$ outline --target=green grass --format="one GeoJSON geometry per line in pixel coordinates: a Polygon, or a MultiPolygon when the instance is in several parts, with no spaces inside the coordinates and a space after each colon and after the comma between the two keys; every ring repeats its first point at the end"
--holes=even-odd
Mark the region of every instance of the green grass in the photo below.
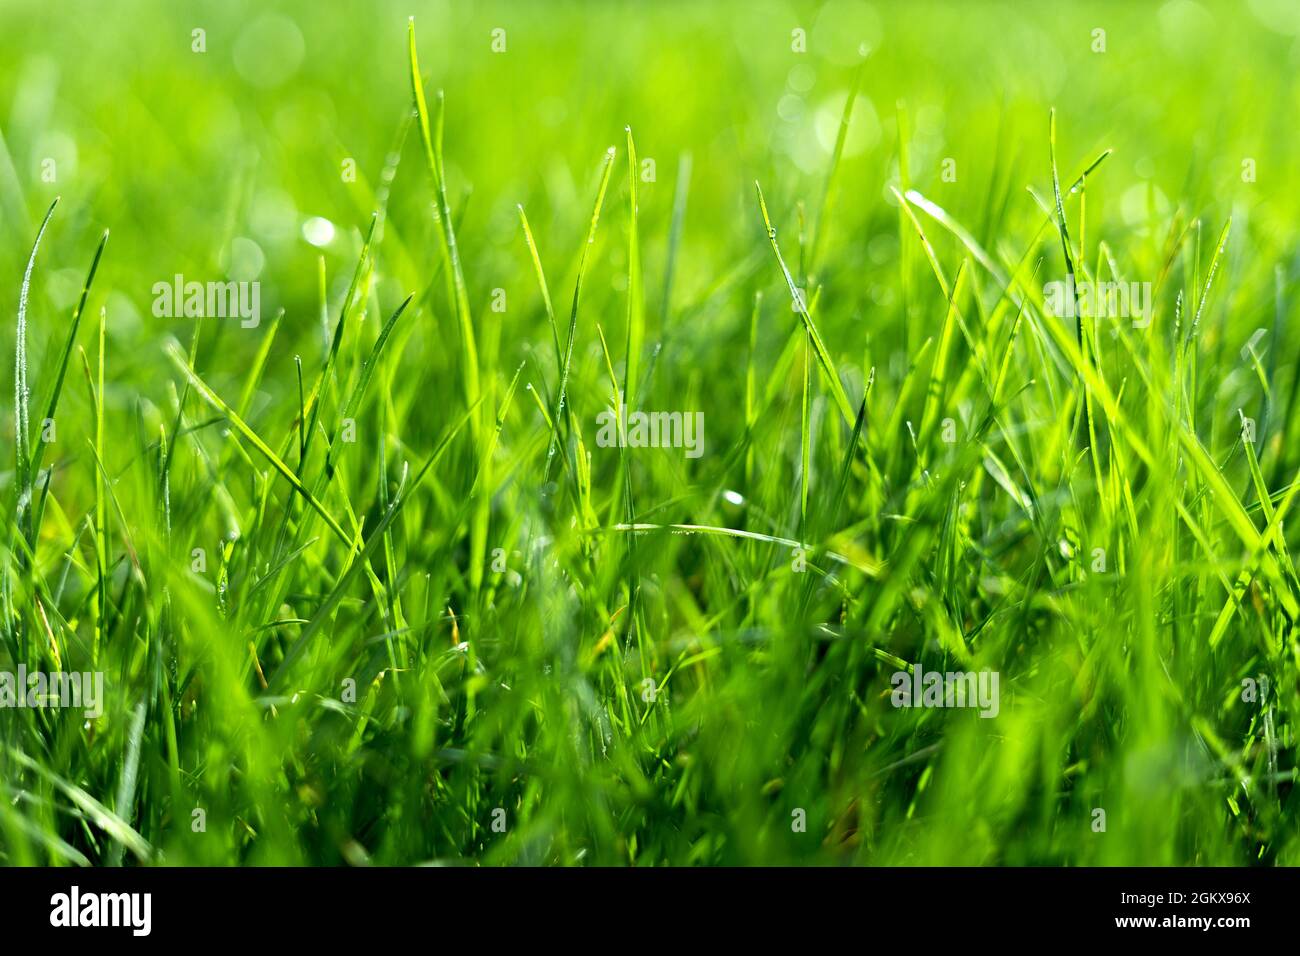
{"type": "Polygon", "coordinates": [[[1300,30],[1283,2],[1007,6],[950,2],[910,4],[378,4],[362,19],[297,3],[117,4],[7,5],[0,15],[0,252],[0,349],[14,351],[14,406],[3,416],[0,671],[103,671],[105,712],[0,708],[0,863],[39,864],[1294,864],[1300,861],[1296,789],[1300,584],[1291,550],[1300,467],[1295,338],[1300,159],[1292,135],[1300,30]],[[913,668],[998,672],[1000,712],[891,706],[892,674],[913,668]],[[192,281],[260,281],[261,322],[154,316],[152,287],[179,274],[192,281]],[[627,410],[704,412],[704,452],[601,445],[596,416],[627,410]],[[1152,283],[1152,321],[1052,316],[1045,286],[1065,280],[1152,283]]]}

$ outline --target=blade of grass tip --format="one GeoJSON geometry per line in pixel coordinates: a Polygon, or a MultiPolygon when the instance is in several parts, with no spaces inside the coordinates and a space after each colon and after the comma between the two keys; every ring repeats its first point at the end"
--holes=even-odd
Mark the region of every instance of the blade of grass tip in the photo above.
{"type": "Polygon", "coordinates": [[[935,355],[932,364],[929,384],[926,392],[921,419],[920,439],[923,443],[930,435],[940,411],[941,404],[938,400],[943,390],[956,315],[968,272],[967,266],[968,260],[963,258],[958,268],[935,355]]]}
{"type": "Polygon", "coordinates": [[[901,213],[911,224],[918,236],[923,250],[940,287],[945,299],[950,299],[950,292],[946,277],[933,248],[923,228],[908,203],[895,187],[890,186],[891,190],[899,204],[901,213]]]}
{"type": "MultiPolygon", "coordinates": [[[[1026,301],[1022,299],[1010,324],[1002,354],[1003,356],[990,397],[990,408],[994,407],[999,403],[1004,385],[1011,365],[1012,358],[1015,354],[1015,344],[1020,325],[1023,318],[1026,301]]],[[[1038,270],[1037,264],[1033,273],[1036,277],[1038,270]]]]}
{"type": "MultiPolygon", "coordinates": [[[[1049,154],[1058,228],[1061,240],[1070,292],[1076,318],[1077,343],[1083,363],[1091,363],[1084,335],[1084,321],[1079,304],[1074,258],[1072,253],[1059,179],[1056,157],[1056,117],[1054,107],[1049,114],[1049,154]]],[[[1080,384],[1083,401],[1085,438],[1093,433],[1088,391],[1081,379],[1080,384]]]]}
{"type": "Polygon", "coordinates": [[[637,376],[644,335],[644,304],[642,296],[642,280],[637,219],[638,184],[639,176],[636,153],[631,127],[625,127],[629,178],[629,226],[627,246],[628,269],[627,332],[624,384],[624,402],[631,413],[635,409],[637,376]]]}
{"type": "Polygon", "coordinates": [[[1232,223],[1231,217],[1229,217],[1222,230],[1214,252],[1189,333],[1189,338],[1194,339],[1199,329],[1200,322],[1219,267],[1220,260],[1225,249],[1232,223]]]}
{"type": "Polygon", "coordinates": [[[836,403],[846,422],[851,424],[855,417],[831,358],[818,332],[805,303],[805,298],[799,289],[784,260],[779,248],[776,229],[772,225],[760,184],[755,181],[761,213],[768,238],[797,309],[812,342],[836,403]]]}
{"type": "Polygon", "coordinates": [[[552,417],[552,429],[544,472],[543,485],[549,480],[553,458],[557,447],[558,431],[566,405],[567,386],[576,334],[581,289],[589,251],[594,244],[597,226],[608,186],[616,153],[615,147],[611,146],[607,151],[601,173],[597,195],[585,242],[580,255],[571,308],[568,330],[556,399],[556,410],[552,417]]]}
{"type": "Polygon", "coordinates": [[[16,462],[15,481],[18,497],[17,513],[20,519],[20,527],[28,544],[32,544],[30,511],[32,487],[31,458],[29,429],[29,402],[30,396],[27,377],[28,363],[26,344],[27,314],[31,280],[38,249],[48,224],[59,201],[57,196],[50,205],[38,231],[29,256],[21,283],[17,315],[15,354],[15,454],[16,462]]]}
{"type": "Polygon", "coordinates": [[[280,307],[271,321],[270,327],[264,335],[249,370],[236,410],[242,417],[246,417],[254,392],[262,378],[272,345],[285,313],[284,309],[280,307]]]}
{"type": "MultiPolygon", "coordinates": [[[[416,111],[427,162],[433,181],[440,229],[439,236],[444,258],[449,267],[446,271],[449,299],[455,311],[461,334],[463,378],[467,404],[477,403],[480,389],[477,351],[468,298],[447,196],[441,146],[443,117],[442,95],[439,91],[439,108],[436,120],[436,138],[430,127],[428,110],[419,69],[415,35],[414,16],[408,20],[408,37],[410,76],[416,111]]],[[[475,421],[470,423],[476,445],[480,424],[475,421]]]]}
{"type": "Polygon", "coordinates": [[[338,603],[360,574],[373,554],[382,544],[385,532],[421,485],[429,472],[442,456],[453,440],[478,411],[478,404],[470,408],[444,436],[411,481],[398,491],[391,506],[374,528],[357,558],[340,578],[317,609],[311,620],[287,651],[279,666],[268,682],[268,693],[274,693],[283,683],[292,665],[306,649],[311,639],[329,619],[338,603]]]}
{"type": "Polygon", "coordinates": [[[529,251],[535,274],[552,334],[555,357],[557,381],[562,371],[563,357],[558,326],[547,282],[537,246],[524,209],[523,204],[516,204],[526,244],[529,251]]]}
{"type": "Polygon", "coordinates": [[[299,445],[298,468],[300,474],[306,463],[306,416],[303,374],[301,357],[295,354],[294,361],[297,381],[299,404],[298,429],[299,445]]]}
{"type": "MultiPolygon", "coordinates": [[[[631,128],[626,125],[629,199],[629,223],[627,245],[628,273],[627,328],[623,403],[630,415],[636,408],[639,369],[644,337],[644,307],[638,225],[638,190],[639,174],[636,151],[631,128]]],[[[639,579],[636,560],[627,563],[627,585],[629,597],[627,618],[629,641],[635,632],[638,637],[643,633],[639,627],[639,579]]],[[[630,523],[636,519],[632,482],[632,463],[624,444],[620,442],[620,469],[623,473],[626,518],[630,523]]],[[[644,641],[638,640],[643,672],[647,666],[644,641]]],[[[635,541],[633,537],[629,542],[629,555],[636,555],[635,541]]]]}
{"type": "Polygon", "coordinates": [[[818,214],[813,241],[808,261],[809,284],[816,281],[818,265],[828,230],[839,170],[855,104],[865,72],[866,57],[863,53],[853,77],[841,117],[820,208],[818,214]]]}
{"type": "MultiPolygon", "coordinates": [[[[434,132],[430,131],[428,112],[420,76],[415,38],[414,16],[408,20],[408,40],[412,89],[427,161],[434,184],[437,211],[441,227],[439,234],[447,270],[448,296],[455,310],[461,335],[461,360],[466,406],[478,406],[483,395],[480,377],[479,359],[467,288],[448,198],[442,142],[445,111],[443,92],[439,90],[434,132]]],[[[472,594],[480,593],[484,571],[491,502],[487,494],[478,499],[470,530],[469,576],[472,594]]],[[[479,465],[476,473],[491,469],[492,461],[484,457],[486,423],[480,414],[469,423],[479,465]]],[[[484,483],[490,488],[492,483],[489,477],[484,483]]]]}
{"type": "Polygon", "coordinates": [[[330,345],[330,338],[326,264],[324,254],[318,257],[318,296],[320,304],[320,320],[323,352],[327,352],[330,345]]]}
{"type": "Polygon", "coordinates": [[[315,497],[311,494],[298,477],[252,429],[190,368],[177,344],[173,341],[166,344],[166,352],[173,363],[189,383],[206,401],[227,418],[232,426],[253,445],[322,519],[341,541],[351,549],[355,547],[355,542],[315,497]]]}
{"type": "MultiPolygon", "coordinates": [[[[628,266],[627,333],[622,404],[631,412],[635,410],[637,378],[644,333],[644,309],[637,215],[639,174],[636,152],[631,129],[628,125],[625,129],[627,150],[629,202],[629,224],[627,244],[628,266]]],[[[635,508],[632,489],[631,460],[620,442],[620,464],[625,486],[625,514],[629,522],[635,521],[635,508]]],[[[628,563],[629,612],[627,617],[629,629],[636,627],[636,612],[639,587],[634,562],[628,563]]],[[[630,552],[636,553],[633,540],[630,552]]]]}
{"type": "Polygon", "coordinates": [[[618,380],[614,368],[614,364],[601,323],[597,322],[596,329],[603,357],[613,399],[615,404],[616,424],[619,431],[620,440],[625,440],[626,432],[626,423],[621,417],[621,411],[618,407],[620,397],[618,380]]]}
{"type": "MultiPolygon", "coordinates": [[[[56,377],[46,408],[45,420],[54,420],[82,316],[109,236],[106,228],[97,247],[77,305],[74,311],[69,330],[59,362],[56,377]]],[[[38,540],[48,492],[48,480],[43,487],[33,524],[33,541],[38,540]]],[[[35,446],[30,467],[34,479],[39,476],[46,443],[41,441],[35,446]]]]}

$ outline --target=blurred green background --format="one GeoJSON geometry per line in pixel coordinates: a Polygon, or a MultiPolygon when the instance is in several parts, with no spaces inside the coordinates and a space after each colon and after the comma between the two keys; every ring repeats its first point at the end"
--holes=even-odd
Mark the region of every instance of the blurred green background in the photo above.
{"type": "MultiPolygon", "coordinates": [[[[7,3],[3,5],[3,241],[15,273],[51,197],[65,198],[49,252],[67,275],[37,286],[37,303],[66,310],[78,291],[88,247],[104,227],[115,233],[103,276],[119,308],[110,334],[128,346],[176,331],[144,320],[148,283],[176,272],[257,271],[268,307],[285,306],[290,324],[312,324],[317,249],[304,240],[303,223],[319,215],[336,226],[323,248],[337,284],[344,286],[388,151],[410,99],[404,45],[406,16],[415,15],[428,88],[446,90],[449,187],[464,220],[461,230],[476,307],[500,284],[533,294],[514,206],[523,202],[539,235],[576,237],[588,212],[590,187],[602,153],[632,126],[641,156],[656,159],[657,182],[641,191],[642,223],[648,236],[665,235],[679,158],[692,156],[690,203],[679,276],[685,300],[698,296],[754,247],[753,180],[762,181],[779,210],[819,196],[861,42],[871,51],[846,155],[836,225],[834,273],[863,308],[888,293],[897,238],[886,187],[897,170],[896,102],[905,101],[913,120],[911,180],[987,241],[1003,207],[1024,205],[1026,183],[1047,194],[1046,116],[1059,108],[1062,163],[1070,172],[1108,147],[1116,151],[1089,191],[1095,217],[1111,226],[1143,219],[1148,183],[1162,208],[1177,206],[1217,224],[1232,208],[1259,221],[1250,255],[1286,257],[1294,210],[1284,185],[1298,173],[1287,120],[1297,112],[1300,15],[1286,0],[1220,4],[1192,2],[1059,4],[933,3],[724,4],[520,3],[374,4],[325,12],[307,4],[7,3]],[[1257,160],[1257,183],[1240,182],[1244,157],[1257,160]],[[957,183],[940,183],[940,163],[955,158],[957,183]],[[807,31],[807,54],[792,53],[792,29],[807,31]],[[206,53],[191,52],[193,29],[206,30],[206,53]],[[506,54],[492,52],[492,30],[506,30],[506,54]],[[356,161],[357,183],[343,182],[341,163],[356,161]],[[1094,29],[1105,29],[1106,53],[1093,53],[1094,29]],[[46,158],[56,161],[56,182],[41,179],[46,158]]],[[[414,248],[429,245],[428,191],[410,185],[391,197],[392,224],[414,248]]],[[[385,277],[410,291],[428,262],[389,263],[385,277]]],[[[664,243],[646,242],[646,274],[661,274],[664,243]]],[[[708,324],[743,326],[744,306],[739,301],[708,324]]],[[[616,250],[593,281],[606,284],[621,275],[616,250]]],[[[18,287],[6,282],[0,302],[12,313],[18,287]]],[[[660,283],[650,281],[651,316],[660,283]]]]}

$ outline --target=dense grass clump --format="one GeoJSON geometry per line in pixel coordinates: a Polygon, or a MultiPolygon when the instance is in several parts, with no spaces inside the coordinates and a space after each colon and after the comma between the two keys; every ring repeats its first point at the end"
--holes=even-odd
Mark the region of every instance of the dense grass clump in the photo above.
{"type": "Polygon", "coordinates": [[[378,3],[363,20],[308,4],[10,4],[0,14],[0,58],[12,97],[0,105],[1,348],[16,358],[4,433],[0,673],[102,673],[102,714],[53,705],[0,707],[0,863],[401,864],[1295,864],[1299,580],[1290,547],[1300,475],[1296,157],[1290,126],[1299,95],[1300,27],[1285,2],[1025,5],[824,3],[572,5],[378,3]],[[997,680],[987,707],[898,706],[898,687],[956,671],[997,680]]]}

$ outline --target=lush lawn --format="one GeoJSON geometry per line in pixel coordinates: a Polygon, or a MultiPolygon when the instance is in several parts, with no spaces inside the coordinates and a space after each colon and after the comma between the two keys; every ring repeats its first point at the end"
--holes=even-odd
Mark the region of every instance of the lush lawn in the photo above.
{"type": "Polygon", "coordinates": [[[102,673],[102,714],[49,706],[0,708],[0,862],[718,864],[1293,864],[1300,861],[1295,754],[1300,583],[1293,560],[1300,467],[1298,364],[1300,16],[1291,0],[1141,3],[371,3],[367,5],[8,1],[0,11],[0,353],[17,359],[3,376],[0,703],[6,674],[102,673]],[[959,673],[982,707],[894,706],[929,674],[959,673]]]}

